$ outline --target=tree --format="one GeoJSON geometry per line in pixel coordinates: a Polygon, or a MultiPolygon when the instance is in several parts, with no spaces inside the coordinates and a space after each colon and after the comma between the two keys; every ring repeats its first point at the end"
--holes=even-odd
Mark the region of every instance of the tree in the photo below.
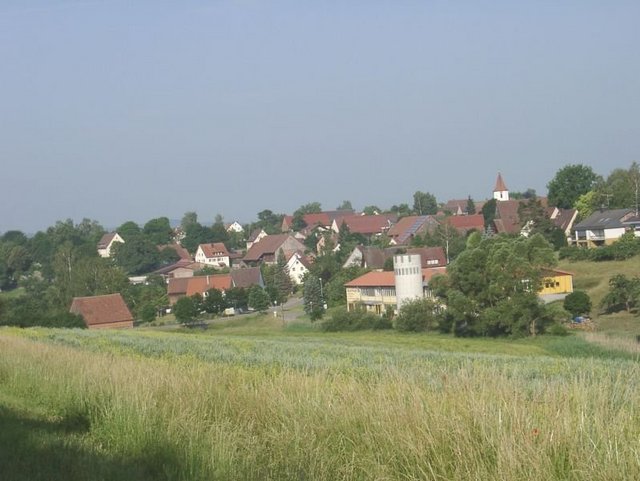
{"type": "Polygon", "coordinates": [[[591,311],[592,303],[588,294],[585,291],[577,290],[566,296],[563,302],[563,307],[574,317],[575,317],[587,314],[591,311]]]}
{"type": "Polygon", "coordinates": [[[466,208],[466,214],[469,215],[473,215],[477,212],[476,211],[475,203],[471,197],[472,196],[468,196],[466,208]]]}
{"type": "Polygon", "coordinates": [[[324,314],[324,301],[322,296],[320,280],[319,277],[308,275],[303,286],[303,298],[304,310],[310,317],[311,321],[315,321],[322,318],[324,314]]]}
{"type": "Polygon", "coordinates": [[[260,228],[264,229],[267,234],[273,234],[277,233],[281,231],[281,227],[283,215],[275,214],[270,210],[266,209],[258,213],[258,222],[254,223],[254,228],[260,228]]]}
{"type": "MultiPolygon", "coordinates": [[[[374,205],[368,205],[370,206],[365,206],[363,209],[363,213],[366,215],[376,215],[381,213],[382,211],[380,208],[374,205]]],[[[408,207],[407,205],[407,209],[408,211],[408,207]]]]}
{"type": "Polygon", "coordinates": [[[351,201],[347,200],[344,200],[337,208],[336,210],[344,210],[353,211],[353,209],[351,201]]]}
{"type": "Polygon", "coordinates": [[[294,215],[297,214],[311,214],[318,213],[322,212],[322,208],[320,203],[318,202],[312,202],[303,205],[298,208],[294,213],[294,215]]]}
{"type": "Polygon", "coordinates": [[[628,312],[631,312],[632,308],[637,307],[640,297],[640,277],[629,278],[622,274],[618,274],[609,279],[609,291],[602,300],[602,306],[609,312],[615,312],[623,308],[628,312]]]}
{"type": "Polygon", "coordinates": [[[268,293],[264,289],[257,285],[253,285],[249,290],[248,297],[248,306],[258,311],[264,312],[267,311],[270,305],[270,299],[268,293]]]}
{"type": "Polygon", "coordinates": [[[239,287],[232,287],[232,288],[225,290],[225,301],[227,306],[236,309],[246,309],[248,306],[248,294],[245,288],[239,287]]]}
{"type": "Polygon", "coordinates": [[[615,169],[610,173],[605,182],[598,187],[600,198],[600,202],[608,208],[614,209],[621,208],[627,208],[640,209],[640,167],[637,162],[633,162],[629,169],[615,169]]]}
{"type": "Polygon", "coordinates": [[[572,164],[561,168],[547,185],[549,204],[562,208],[572,208],[580,196],[590,191],[598,179],[598,175],[594,173],[591,167],[580,164],[572,164]]]}
{"type": "Polygon", "coordinates": [[[143,230],[144,235],[155,245],[167,244],[171,242],[171,238],[173,231],[170,225],[169,219],[166,217],[158,217],[160,218],[151,219],[144,225],[143,230]]]}
{"type": "Polygon", "coordinates": [[[584,194],[583,194],[575,201],[574,206],[578,212],[577,219],[576,221],[580,221],[585,219],[594,213],[599,206],[599,200],[602,196],[594,190],[592,190],[584,194]]]}
{"type": "Polygon", "coordinates": [[[497,200],[495,199],[491,199],[484,204],[481,210],[484,220],[484,224],[485,228],[491,227],[496,216],[497,200]]]}
{"type": "Polygon", "coordinates": [[[144,237],[139,236],[131,238],[124,243],[115,243],[112,250],[113,254],[112,257],[116,265],[122,268],[125,272],[135,275],[151,272],[159,265],[160,255],[156,246],[149,240],[144,237]]]}
{"type": "Polygon", "coordinates": [[[183,216],[181,220],[181,227],[183,231],[185,231],[191,226],[198,223],[198,216],[196,212],[190,211],[191,212],[186,212],[183,216]]]}
{"type": "Polygon", "coordinates": [[[138,224],[132,221],[127,221],[117,228],[116,230],[123,239],[127,242],[132,238],[141,235],[142,231],[138,224]]]}
{"type": "Polygon", "coordinates": [[[434,195],[430,193],[425,193],[420,191],[416,191],[413,196],[414,201],[413,208],[414,212],[418,215],[433,215],[437,213],[438,207],[437,201],[434,195]]]}
{"type": "Polygon", "coordinates": [[[198,319],[199,315],[197,303],[192,297],[182,297],[176,301],[173,307],[173,312],[177,321],[183,324],[190,324],[196,322],[198,319]]]}
{"type": "Polygon", "coordinates": [[[216,214],[214,222],[211,228],[211,242],[221,242],[226,243],[229,239],[229,235],[224,224],[222,215],[216,214]]]}
{"type": "Polygon", "coordinates": [[[430,299],[423,298],[409,301],[403,304],[398,315],[393,322],[394,328],[401,331],[419,332],[433,330],[437,329],[438,323],[435,303],[430,299]]]}
{"type": "Polygon", "coordinates": [[[219,314],[225,310],[226,306],[225,298],[220,290],[214,288],[207,290],[203,299],[202,306],[205,311],[210,314],[219,314]]]}

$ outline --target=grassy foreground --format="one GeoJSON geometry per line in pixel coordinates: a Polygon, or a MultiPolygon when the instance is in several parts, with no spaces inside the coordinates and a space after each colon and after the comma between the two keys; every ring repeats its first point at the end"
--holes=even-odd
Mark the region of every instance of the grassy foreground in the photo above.
{"type": "Polygon", "coordinates": [[[444,480],[601,480],[640,479],[640,368],[634,357],[594,350],[595,359],[576,344],[563,350],[553,342],[571,345],[576,339],[538,341],[506,348],[511,354],[502,354],[497,344],[452,344],[439,337],[362,334],[350,336],[298,335],[254,336],[136,332],[107,332],[0,329],[0,480],[33,479],[329,480],[444,480]],[[448,350],[433,350],[437,346],[448,346],[448,350]]]}

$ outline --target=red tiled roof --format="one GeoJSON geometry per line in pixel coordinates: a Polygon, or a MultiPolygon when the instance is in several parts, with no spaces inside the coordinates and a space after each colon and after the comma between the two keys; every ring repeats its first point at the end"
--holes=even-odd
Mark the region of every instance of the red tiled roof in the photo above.
{"type": "Polygon", "coordinates": [[[472,215],[450,216],[440,220],[447,223],[459,231],[465,233],[470,230],[475,229],[482,232],[484,228],[484,218],[482,214],[476,214],[472,215]]]}
{"type": "Polygon", "coordinates": [[[521,226],[518,212],[521,201],[519,200],[510,200],[506,201],[501,201],[496,203],[496,219],[501,222],[495,222],[497,233],[502,233],[515,234],[520,232],[522,226],[521,226]]]}
{"type": "Polygon", "coordinates": [[[501,175],[501,173],[498,173],[498,178],[497,176],[496,184],[494,190],[494,192],[508,191],[508,190],[505,184],[501,175]]]}
{"type": "MultiPolygon", "coordinates": [[[[372,271],[361,276],[345,284],[345,287],[395,287],[395,275],[393,271],[372,271]]],[[[423,282],[428,282],[436,275],[442,275],[446,274],[446,267],[434,267],[432,268],[422,268],[422,274],[423,282]]]]}
{"type": "Polygon", "coordinates": [[[191,296],[197,293],[202,294],[210,289],[214,288],[221,291],[224,291],[232,287],[232,279],[230,274],[221,274],[219,275],[196,276],[188,278],[186,294],[187,296],[191,296]]]}
{"type": "Polygon", "coordinates": [[[189,253],[185,248],[178,244],[174,243],[175,244],[171,244],[161,245],[157,246],[158,250],[162,251],[168,248],[174,250],[178,255],[181,260],[187,260],[192,262],[194,260],[189,253]]]}
{"type": "Polygon", "coordinates": [[[246,254],[243,260],[251,262],[261,260],[266,255],[276,255],[278,251],[287,240],[291,239],[297,243],[297,249],[304,250],[305,248],[304,244],[288,234],[281,234],[277,235],[269,235],[260,240],[258,243],[253,244],[246,254]]]}
{"type": "Polygon", "coordinates": [[[345,284],[345,287],[391,287],[395,286],[395,276],[393,271],[371,271],[345,284]]]}
{"type": "Polygon", "coordinates": [[[434,265],[428,263],[429,260],[433,261],[434,260],[438,261],[437,266],[446,266],[446,257],[444,249],[441,247],[421,247],[419,248],[413,248],[407,249],[407,254],[417,254],[421,256],[422,265],[423,269],[428,267],[433,268],[434,265]]]}
{"type": "Polygon", "coordinates": [[[200,244],[199,247],[203,252],[206,258],[221,257],[229,256],[229,252],[228,252],[224,243],[210,243],[206,244],[200,244]]]}
{"type": "Polygon", "coordinates": [[[402,218],[388,230],[387,234],[390,238],[394,239],[399,243],[403,243],[410,239],[414,235],[422,233],[430,227],[435,227],[438,223],[434,217],[425,215],[426,216],[408,216],[402,218]]]}
{"type": "Polygon", "coordinates": [[[132,322],[133,318],[121,295],[119,293],[107,295],[86,297],[77,297],[73,299],[69,312],[82,316],[87,327],[103,324],[122,322],[132,322]]]}
{"type": "Polygon", "coordinates": [[[342,224],[346,224],[346,225],[351,233],[356,233],[365,235],[369,235],[381,233],[387,230],[397,219],[397,215],[393,214],[381,214],[379,215],[352,215],[343,217],[338,224],[338,228],[342,224]]]}

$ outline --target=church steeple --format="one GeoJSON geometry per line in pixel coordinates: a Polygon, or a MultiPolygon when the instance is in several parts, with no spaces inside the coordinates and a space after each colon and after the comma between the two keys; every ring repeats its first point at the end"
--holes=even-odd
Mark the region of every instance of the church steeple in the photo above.
{"type": "Polygon", "coordinates": [[[500,173],[498,174],[495,187],[493,193],[493,197],[498,201],[505,201],[509,200],[509,192],[500,173]]]}

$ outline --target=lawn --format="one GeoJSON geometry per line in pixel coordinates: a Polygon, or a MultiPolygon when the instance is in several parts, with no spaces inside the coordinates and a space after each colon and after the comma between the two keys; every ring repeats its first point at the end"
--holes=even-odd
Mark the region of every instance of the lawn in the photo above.
{"type": "Polygon", "coordinates": [[[639,479],[640,371],[636,355],[583,341],[580,337],[526,339],[519,341],[453,338],[439,335],[406,335],[390,332],[323,334],[306,324],[282,327],[269,315],[223,320],[212,329],[104,331],[0,328],[0,479],[125,479],[362,480],[385,479],[526,480],[639,479]]]}

